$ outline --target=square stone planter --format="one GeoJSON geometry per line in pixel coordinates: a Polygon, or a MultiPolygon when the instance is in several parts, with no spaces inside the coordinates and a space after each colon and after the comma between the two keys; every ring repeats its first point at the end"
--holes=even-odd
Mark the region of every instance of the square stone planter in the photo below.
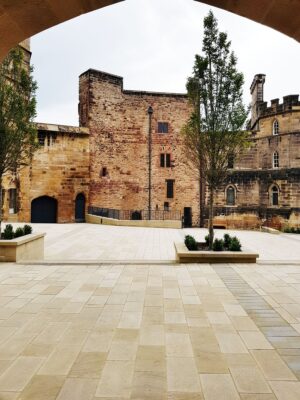
{"type": "Polygon", "coordinates": [[[176,259],[178,263],[256,263],[256,259],[260,256],[254,252],[248,251],[233,252],[231,251],[222,251],[218,252],[214,251],[191,251],[186,247],[184,243],[174,243],[176,252],[176,259]]]}
{"type": "Polygon", "coordinates": [[[17,238],[10,240],[0,240],[0,262],[16,262],[28,260],[44,260],[44,239],[45,233],[41,233],[39,234],[30,234],[17,238]]]}

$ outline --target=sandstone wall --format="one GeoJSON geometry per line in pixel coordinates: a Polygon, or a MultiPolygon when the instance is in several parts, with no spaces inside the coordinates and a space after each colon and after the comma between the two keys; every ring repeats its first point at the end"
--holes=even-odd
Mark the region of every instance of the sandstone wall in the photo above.
{"type": "Polygon", "coordinates": [[[83,193],[88,201],[89,169],[89,143],[88,130],[80,128],[38,124],[39,134],[45,134],[44,144],[35,152],[31,165],[20,170],[18,177],[7,176],[4,183],[5,192],[4,207],[4,219],[11,220],[17,219],[20,221],[30,222],[31,218],[31,204],[32,200],[45,195],[57,199],[58,205],[57,222],[74,222],[75,212],[75,200],[78,193],[83,193]],[[16,216],[9,214],[9,189],[17,188],[18,196],[17,206],[18,215],[16,216]]]}
{"type": "Polygon", "coordinates": [[[183,213],[184,207],[192,207],[193,223],[197,224],[199,219],[198,202],[198,184],[196,175],[187,164],[182,144],[181,129],[186,122],[190,114],[190,108],[186,95],[127,91],[123,90],[123,79],[119,77],[93,70],[89,70],[80,77],[80,105],[79,109],[81,125],[88,126],[90,133],[90,180],[90,204],[95,206],[127,210],[144,210],[148,208],[148,175],[149,167],[148,148],[149,116],[147,112],[149,105],[153,108],[151,136],[152,140],[152,186],[152,209],[162,210],[167,201],[171,210],[177,210],[183,213]],[[171,154],[171,167],[160,167],[160,154],[171,154]],[[166,180],[174,179],[174,198],[167,198],[166,180]],[[165,134],[158,133],[158,122],[168,122],[169,132],[165,134]],[[107,174],[103,176],[103,168],[106,168],[107,174]]]}

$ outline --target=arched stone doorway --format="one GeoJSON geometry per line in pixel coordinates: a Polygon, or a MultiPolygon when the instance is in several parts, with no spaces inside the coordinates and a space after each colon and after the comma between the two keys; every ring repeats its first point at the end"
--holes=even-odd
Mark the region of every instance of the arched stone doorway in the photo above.
{"type": "Polygon", "coordinates": [[[75,202],[75,222],[85,222],[85,203],[86,201],[85,196],[83,193],[79,193],[76,197],[75,202]]]}
{"type": "MultiPolygon", "coordinates": [[[[20,42],[44,30],[85,13],[87,13],[122,1],[124,0],[84,0],[68,2],[57,0],[40,0],[19,2],[14,1],[0,0],[0,61],[6,55],[9,50],[20,42]]],[[[232,1],[224,0],[197,0],[197,1],[226,10],[239,15],[268,26],[300,41],[300,1],[266,0],[232,1]]]]}
{"type": "Polygon", "coordinates": [[[57,200],[51,197],[47,196],[42,196],[32,200],[31,205],[31,222],[34,223],[56,223],[57,221],[57,200]]]}

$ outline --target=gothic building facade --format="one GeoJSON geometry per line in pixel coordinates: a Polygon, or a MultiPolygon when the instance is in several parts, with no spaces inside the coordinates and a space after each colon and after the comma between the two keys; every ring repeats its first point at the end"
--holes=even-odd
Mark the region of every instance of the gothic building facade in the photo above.
{"type": "MultiPolygon", "coordinates": [[[[75,127],[46,124],[37,124],[40,147],[35,154],[31,165],[20,170],[17,176],[7,176],[4,181],[4,199],[3,210],[5,219],[38,222],[71,222],[83,220],[88,206],[121,212],[128,218],[139,216],[149,218],[149,208],[153,219],[163,210],[163,216],[168,219],[184,217],[185,225],[199,226],[200,216],[204,223],[207,218],[205,184],[199,191],[199,178],[187,161],[180,131],[192,112],[186,94],[159,93],[124,90],[122,77],[90,69],[79,77],[79,127],[75,127]]],[[[252,145],[238,161],[231,160],[227,182],[216,194],[215,226],[233,228],[259,228],[262,224],[280,228],[285,225],[300,226],[300,104],[298,95],[285,96],[282,103],[278,99],[272,100],[270,107],[264,100],[265,74],[255,75],[251,88],[252,99],[251,120],[249,124],[252,145]]],[[[30,58],[30,48],[25,46],[28,61],[30,58]]]]}

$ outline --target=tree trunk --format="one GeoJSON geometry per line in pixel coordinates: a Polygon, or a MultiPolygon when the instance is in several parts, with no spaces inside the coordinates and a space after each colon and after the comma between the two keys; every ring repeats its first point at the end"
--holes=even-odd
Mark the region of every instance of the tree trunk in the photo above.
{"type": "Polygon", "coordinates": [[[2,209],[3,205],[2,190],[2,177],[0,177],[0,240],[2,236],[2,209]]]}
{"type": "Polygon", "coordinates": [[[202,182],[201,173],[199,170],[199,226],[201,229],[202,225],[202,211],[203,213],[202,206],[202,182]]]}
{"type": "Polygon", "coordinates": [[[214,191],[211,187],[210,189],[209,206],[209,249],[212,250],[213,246],[214,235],[213,224],[214,212],[213,208],[214,204],[214,191]]]}

